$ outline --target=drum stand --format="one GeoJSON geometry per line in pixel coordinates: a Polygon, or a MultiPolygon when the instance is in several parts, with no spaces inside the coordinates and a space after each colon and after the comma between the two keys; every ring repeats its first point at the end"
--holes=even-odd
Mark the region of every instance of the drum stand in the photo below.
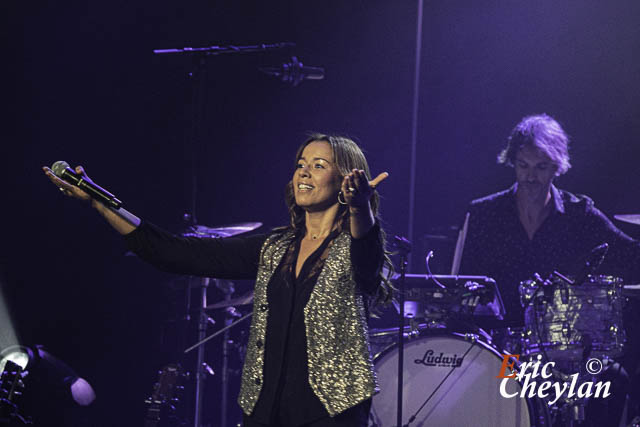
{"type": "MultiPolygon", "coordinates": [[[[228,395],[229,373],[228,365],[229,359],[229,346],[232,342],[229,336],[229,329],[225,329],[223,337],[222,349],[223,361],[222,370],[221,391],[220,426],[227,426],[227,409],[228,395]]],[[[229,301],[235,290],[232,282],[220,280],[216,280],[216,285],[225,295],[225,301],[229,301]]],[[[233,312],[228,307],[225,311],[225,326],[230,326],[233,322],[233,312]]]]}
{"type": "MultiPolygon", "coordinates": [[[[588,398],[571,398],[563,397],[560,401],[555,403],[554,408],[557,412],[555,415],[557,417],[556,424],[560,419],[567,427],[580,426],[585,420],[585,408],[588,402],[588,398]]],[[[552,369],[553,377],[557,380],[568,382],[570,380],[570,376],[556,369],[552,369]]],[[[580,383],[586,379],[583,372],[579,378],[580,383]]]]}
{"type": "MultiPolygon", "coordinates": [[[[194,371],[195,381],[195,391],[194,414],[193,422],[195,427],[201,427],[202,413],[202,406],[205,382],[207,375],[213,375],[213,371],[209,365],[205,362],[205,350],[204,346],[198,346],[197,359],[194,371]]],[[[204,339],[206,335],[208,325],[216,322],[206,314],[205,309],[207,305],[207,291],[210,279],[208,278],[191,278],[190,283],[190,289],[193,282],[198,288],[197,313],[198,319],[197,323],[198,339],[200,341],[204,339]]],[[[189,296],[188,302],[187,313],[191,313],[191,301],[189,296]]]]}
{"type": "MultiPolygon", "coordinates": [[[[204,388],[205,373],[213,374],[213,370],[204,361],[204,344],[210,340],[224,333],[223,354],[222,395],[221,422],[226,423],[227,418],[226,405],[228,394],[227,388],[228,384],[228,348],[230,343],[228,334],[230,329],[239,323],[250,317],[253,313],[251,312],[232,322],[233,313],[227,312],[225,320],[225,326],[211,335],[206,336],[206,327],[210,317],[205,313],[206,301],[206,288],[210,279],[206,278],[202,281],[207,283],[202,289],[202,301],[198,334],[199,341],[185,350],[185,354],[197,348],[198,350],[198,360],[196,368],[196,401],[194,417],[194,427],[202,427],[201,421],[202,417],[202,399],[204,388]]],[[[230,300],[230,293],[228,293],[225,298],[230,300]]],[[[221,424],[222,427],[227,424],[221,424]]],[[[229,288],[233,287],[232,283],[229,288]]]]}
{"type": "MultiPolygon", "coordinates": [[[[207,290],[212,279],[218,288],[225,294],[225,300],[229,301],[234,290],[233,282],[216,279],[202,278],[190,278],[190,288],[197,288],[197,309],[193,309],[193,312],[197,314],[197,336],[198,342],[184,351],[185,354],[197,348],[197,360],[194,368],[195,384],[195,396],[193,418],[193,427],[202,427],[203,407],[203,398],[205,386],[205,381],[208,375],[214,375],[214,370],[205,362],[205,346],[201,345],[224,332],[222,348],[223,361],[221,379],[222,387],[221,396],[220,425],[227,426],[227,412],[229,371],[228,367],[229,357],[229,347],[232,343],[229,339],[229,329],[236,324],[250,316],[250,314],[245,316],[234,322],[234,311],[227,310],[225,314],[225,327],[213,334],[207,337],[207,328],[216,322],[206,313],[207,301],[207,290]]],[[[187,303],[187,312],[192,313],[192,302],[189,296],[187,303]]]]}

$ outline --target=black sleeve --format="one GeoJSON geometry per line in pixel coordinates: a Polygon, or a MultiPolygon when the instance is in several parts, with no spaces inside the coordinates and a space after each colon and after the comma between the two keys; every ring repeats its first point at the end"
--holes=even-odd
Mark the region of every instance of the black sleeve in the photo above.
{"type": "Polygon", "coordinates": [[[255,279],[257,272],[260,250],[268,235],[256,235],[247,237],[211,238],[183,237],[174,235],[148,222],[143,222],[136,230],[124,236],[128,248],[142,259],[163,271],[180,274],[219,278],[224,279],[255,279]]]}
{"type": "Polygon", "coordinates": [[[380,279],[379,275],[383,262],[383,251],[380,232],[380,225],[376,222],[366,235],[357,239],[352,237],[351,242],[351,260],[354,272],[354,277],[359,286],[361,286],[366,294],[374,295],[380,283],[380,279]]]}

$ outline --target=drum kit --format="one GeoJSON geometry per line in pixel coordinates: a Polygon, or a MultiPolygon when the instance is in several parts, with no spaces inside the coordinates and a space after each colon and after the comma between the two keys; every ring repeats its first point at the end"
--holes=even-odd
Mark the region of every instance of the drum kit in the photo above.
{"type": "MultiPolygon", "coordinates": [[[[613,276],[589,274],[574,280],[556,272],[546,280],[537,275],[519,285],[520,301],[525,313],[524,327],[485,331],[476,325],[486,318],[503,319],[504,307],[494,281],[484,276],[405,275],[403,350],[398,350],[399,327],[371,329],[370,336],[373,357],[381,391],[373,399],[369,426],[396,426],[398,409],[396,389],[402,379],[402,426],[533,426],[574,425],[584,421],[584,408],[589,398],[564,395],[555,398],[550,394],[546,397],[524,393],[522,381],[509,380],[501,394],[499,374],[507,361],[517,370],[523,362],[553,363],[552,376],[547,380],[564,384],[576,373],[577,384],[598,381],[604,371],[588,370],[586,361],[596,360],[606,367],[622,356],[626,339],[623,321],[623,309],[628,298],[640,298],[640,285],[624,285],[622,279],[613,276]],[[404,353],[401,379],[398,373],[399,353],[404,353]],[[520,397],[505,399],[504,394],[520,397]]],[[[628,215],[615,218],[640,225],[640,215],[628,215]]]]}
{"type": "MultiPolygon", "coordinates": [[[[579,372],[581,382],[597,379],[598,375],[586,373],[584,367],[586,358],[597,358],[606,365],[622,355],[626,338],[622,315],[625,299],[640,297],[640,285],[626,285],[616,276],[590,275],[575,281],[557,272],[547,279],[537,276],[519,284],[520,301],[525,313],[524,328],[485,331],[476,325],[489,318],[502,320],[506,311],[494,279],[484,276],[404,274],[404,311],[403,349],[398,352],[399,327],[370,329],[371,348],[381,391],[373,399],[369,423],[370,427],[397,426],[398,353],[404,353],[402,388],[403,426],[470,426],[480,425],[503,426],[536,426],[569,425],[580,420],[587,399],[560,398],[551,404],[550,399],[522,394],[523,386],[517,380],[508,381],[503,392],[520,398],[506,398],[501,394],[499,374],[508,357],[516,368],[526,361],[554,362],[553,379],[564,382],[571,373],[579,372]]],[[[208,311],[223,310],[228,313],[225,327],[214,335],[225,334],[223,346],[230,345],[228,330],[251,315],[240,316],[234,313],[235,307],[249,305],[253,300],[253,292],[232,298],[233,286],[225,292],[225,299],[213,304],[206,304],[206,286],[202,285],[203,300],[198,302],[200,314],[199,337],[204,343],[208,311]]],[[[210,238],[228,237],[256,229],[261,223],[245,223],[215,228],[193,226],[183,235],[210,238]]],[[[198,350],[198,367],[204,366],[204,346],[197,344],[189,348],[198,350]]],[[[202,395],[201,374],[196,374],[197,407],[202,395]]],[[[222,371],[224,401],[229,373],[222,371]]],[[[227,366],[228,348],[223,348],[223,367],[227,366]]],[[[196,419],[201,419],[201,408],[196,408],[196,419]]],[[[397,274],[392,281],[402,280],[397,274]]],[[[223,412],[221,422],[227,422],[223,412]]]]}
{"type": "MultiPolygon", "coordinates": [[[[405,284],[407,325],[405,331],[403,382],[403,425],[430,426],[457,425],[480,425],[503,426],[550,425],[548,412],[542,404],[531,399],[506,399],[500,396],[498,375],[503,361],[502,351],[494,345],[491,335],[475,325],[477,319],[487,317],[501,319],[505,313],[503,304],[495,283],[491,278],[480,276],[456,276],[407,274],[405,284]]],[[[397,422],[396,388],[398,384],[398,349],[394,340],[397,328],[373,329],[370,334],[373,355],[381,391],[374,397],[370,417],[370,426],[396,426],[397,422]]],[[[508,393],[518,393],[521,385],[511,380],[507,386],[508,393]]]]}
{"type": "MultiPolygon", "coordinates": [[[[424,310],[406,310],[408,325],[404,328],[403,425],[430,426],[456,425],[532,426],[567,425],[582,420],[586,399],[560,399],[550,404],[553,397],[542,399],[538,397],[506,398],[501,395],[498,375],[506,358],[518,354],[519,360],[512,360],[515,365],[527,361],[554,362],[553,380],[565,382],[572,373],[580,373],[579,384],[599,379],[598,375],[585,372],[585,361],[595,358],[607,365],[622,355],[625,341],[622,313],[626,298],[640,296],[637,285],[625,287],[619,277],[590,275],[581,283],[569,283],[555,275],[546,281],[537,277],[520,284],[521,302],[525,309],[525,328],[485,331],[474,325],[485,316],[500,318],[504,311],[494,282],[487,277],[407,275],[409,279],[406,293],[408,297],[422,296],[426,299],[407,300],[404,306],[419,307],[424,310]],[[436,281],[448,283],[445,289],[432,285],[436,281]],[[469,301],[479,301],[475,307],[470,307],[469,301]],[[494,285],[479,289],[481,283],[494,285]]],[[[398,328],[372,329],[369,336],[381,390],[373,399],[370,426],[395,426],[397,413],[395,392],[398,382],[398,349],[395,340],[398,328]]],[[[506,394],[521,395],[522,384],[508,380],[506,394]]]]}

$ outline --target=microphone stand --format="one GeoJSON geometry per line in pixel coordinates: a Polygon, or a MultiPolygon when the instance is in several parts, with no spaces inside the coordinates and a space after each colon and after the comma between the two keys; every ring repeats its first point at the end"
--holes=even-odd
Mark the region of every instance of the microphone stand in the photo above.
{"type": "Polygon", "coordinates": [[[406,269],[408,262],[408,255],[411,250],[411,243],[406,238],[399,236],[394,236],[395,247],[400,255],[400,280],[396,283],[398,284],[399,306],[399,323],[397,340],[398,346],[398,377],[397,400],[397,426],[402,427],[403,397],[403,381],[404,359],[404,340],[405,306],[405,283],[406,269]]]}
{"type": "MultiPolygon", "coordinates": [[[[185,144],[185,150],[189,150],[191,155],[191,211],[184,214],[183,219],[191,225],[197,225],[196,212],[197,208],[198,168],[200,133],[206,110],[207,57],[225,54],[261,53],[295,46],[295,43],[287,42],[282,43],[239,46],[231,45],[221,46],[191,47],[163,49],[155,49],[153,54],[160,55],[172,54],[183,55],[189,55],[193,57],[193,70],[187,74],[192,83],[192,116],[190,133],[185,144]]],[[[196,380],[195,391],[194,427],[202,427],[202,403],[206,373],[211,372],[204,360],[204,346],[198,347],[197,364],[194,371],[196,380]]],[[[206,295],[209,279],[202,279],[196,303],[198,307],[198,342],[204,342],[209,317],[204,311],[206,305],[206,295]]],[[[226,419],[226,406],[222,411],[222,416],[226,419]]],[[[187,313],[190,313],[190,300],[187,304],[187,313]]]]}
{"type": "Polygon", "coordinates": [[[191,54],[209,56],[215,56],[223,54],[259,53],[291,47],[295,47],[297,44],[290,42],[281,42],[270,44],[263,43],[256,45],[252,45],[238,46],[234,45],[218,46],[209,46],[193,48],[191,47],[178,48],[160,49],[155,49],[153,54],[191,54]]]}
{"type": "Polygon", "coordinates": [[[206,88],[207,74],[206,59],[211,56],[235,54],[261,53],[295,46],[295,43],[287,42],[240,46],[231,45],[221,46],[192,47],[161,49],[156,49],[152,52],[157,55],[178,54],[193,56],[194,67],[192,71],[187,74],[192,81],[192,111],[191,130],[189,140],[191,147],[191,166],[192,170],[191,195],[191,212],[185,215],[195,226],[197,222],[196,218],[197,178],[198,143],[200,138],[201,127],[206,110],[206,88]]]}

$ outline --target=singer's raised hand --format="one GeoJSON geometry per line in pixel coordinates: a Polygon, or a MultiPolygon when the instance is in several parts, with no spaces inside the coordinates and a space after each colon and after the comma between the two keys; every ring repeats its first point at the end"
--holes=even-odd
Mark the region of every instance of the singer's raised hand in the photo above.
{"type": "MultiPolygon", "coordinates": [[[[94,199],[86,192],[77,186],[70,184],[56,176],[50,168],[44,166],[42,169],[52,183],[57,186],[62,193],[66,196],[89,202],[107,221],[112,226],[121,234],[127,234],[134,230],[140,223],[140,219],[126,210],[122,209],[115,210],[108,207],[94,199]]],[[[82,176],[85,181],[89,182],[93,182],[87,175],[82,166],[75,166],[75,172],[82,176]]]]}
{"type": "Polygon", "coordinates": [[[378,185],[390,175],[386,172],[380,173],[377,177],[370,181],[368,181],[364,171],[362,170],[353,169],[350,173],[344,176],[342,183],[342,189],[344,200],[349,206],[351,208],[359,208],[368,207],[370,199],[378,185]]]}
{"type": "MultiPolygon", "coordinates": [[[[43,166],[43,170],[45,174],[53,184],[57,186],[59,189],[65,196],[72,197],[85,201],[90,201],[91,197],[84,191],[77,186],[68,183],[56,176],[50,168],[43,166]]],[[[83,176],[85,180],[91,182],[91,179],[87,175],[82,166],[75,166],[75,172],[83,176]]]]}
{"type": "Polygon", "coordinates": [[[344,177],[342,182],[341,197],[345,200],[341,202],[339,198],[338,202],[348,205],[350,213],[350,227],[351,235],[356,238],[362,238],[373,226],[375,222],[375,217],[370,204],[370,200],[377,186],[390,175],[385,171],[369,182],[364,170],[354,169],[344,177]]]}

